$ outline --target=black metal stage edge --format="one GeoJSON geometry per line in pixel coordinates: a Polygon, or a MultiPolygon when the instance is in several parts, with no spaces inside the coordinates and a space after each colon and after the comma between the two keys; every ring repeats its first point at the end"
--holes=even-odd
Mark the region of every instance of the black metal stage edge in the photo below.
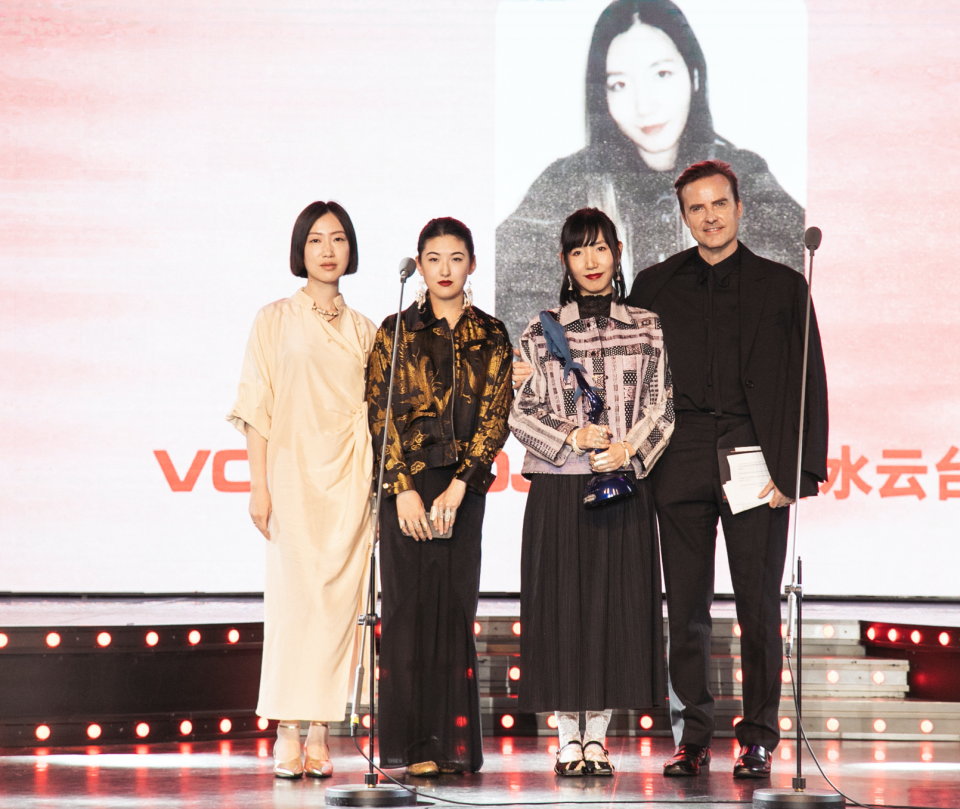
{"type": "MultiPolygon", "coordinates": [[[[0,616],[0,681],[4,687],[0,706],[0,747],[57,746],[183,741],[271,734],[276,725],[256,717],[264,626],[260,622],[116,625],[116,615],[109,625],[4,625],[0,616]]],[[[957,627],[846,619],[840,629],[812,624],[825,638],[810,637],[830,659],[830,667],[846,673],[841,657],[849,654],[838,640],[873,658],[909,661],[909,700],[872,698],[871,689],[884,682],[883,671],[873,672],[872,684],[856,687],[856,693],[827,693],[820,724],[835,722],[847,733],[881,701],[889,737],[917,732],[954,735],[960,725],[960,631],[957,627]],[[908,708],[937,715],[900,716],[908,708]],[[926,707],[917,698],[942,701],[926,707]]],[[[515,712],[520,628],[515,616],[499,615],[477,619],[485,731],[495,736],[533,736],[549,731],[535,715],[515,712]]],[[[728,617],[716,639],[718,672],[726,672],[717,692],[734,722],[737,628],[728,617]]],[[[614,733],[660,735],[669,733],[669,718],[663,708],[616,721],[614,733]]],[[[850,660],[850,673],[867,679],[875,667],[850,660]]],[[[885,675],[894,682],[892,668],[885,675]]]]}
{"type": "Polygon", "coordinates": [[[0,746],[102,744],[241,737],[269,732],[276,725],[254,716],[258,693],[263,637],[262,623],[196,624],[185,625],[0,627],[0,682],[4,683],[0,712],[0,746]]]}

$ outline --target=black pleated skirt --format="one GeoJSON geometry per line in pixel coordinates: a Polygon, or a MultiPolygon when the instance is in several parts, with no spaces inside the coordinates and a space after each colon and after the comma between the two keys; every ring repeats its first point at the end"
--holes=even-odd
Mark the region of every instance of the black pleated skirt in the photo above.
{"type": "MultiPolygon", "coordinates": [[[[398,767],[426,761],[465,772],[477,772],[483,764],[476,649],[474,627],[479,591],[482,525],[486,498],[468,489],[458,510],[452,538],[419,542],[399,532],[395,498],[384,499],[381,506],[380,541],[382,604],[382,626],[379,662],[379,730],[381,766],[398,767]]],[[[456,473],[452,466],[439,469],[427,469],[413,476],[428,515],[433,500],[446,489],[456,473]]]]}
{"type": "Polygon", "coordinates": [[[637,496],[599,508],[585,509],[582,500],[585,483],[591,475],[533,474],[524,516],[521,570],[521,676],[519,684],[519,709],[524,712],[638,709],[663,704],[666,696],[659,545],[654,505],[647,480],[637,480],[637,496]]]}

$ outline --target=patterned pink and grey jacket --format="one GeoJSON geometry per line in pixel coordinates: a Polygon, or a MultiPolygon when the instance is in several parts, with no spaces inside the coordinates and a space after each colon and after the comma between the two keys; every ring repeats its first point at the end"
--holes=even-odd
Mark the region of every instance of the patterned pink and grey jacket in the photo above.
{"type": "MultiPolygon", "coordinates": [[[[674,428],[674,413],[672,384],[658,315],[648,311],[613,301],[609,318],[580,318],[578,304],[574,301],[549,312],[565,329],[573,360],[583,365],[607,407],[600,422],[610,427],[613,441],[626,440],[636,452],[631,462],[637,477],[645,477],[666,446],[674,428]]],[[[571,373],[565,383],[560,362],[548,353],[539,317],[530,322],[520,339],[521,356],[534,370],[518,391],[509,416],[509,428],[527,450],[522,470],[525,477],[538,473],[559,474],[591,474],[588,453],[578,457],[564,441],[571,430],[587,425],[583,397],[574,402],[577,381],[571,373]]]]}

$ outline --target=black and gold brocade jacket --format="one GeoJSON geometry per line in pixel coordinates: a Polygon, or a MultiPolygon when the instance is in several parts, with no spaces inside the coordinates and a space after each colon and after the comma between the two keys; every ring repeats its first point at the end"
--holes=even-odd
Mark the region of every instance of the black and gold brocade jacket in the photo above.
{"type": "MultiPolygon", "coordinates": [[[[512,351],[504,324],[474,307],[469,307],[451,331],[445,319],[435,317],[428,300],[422,313],[416,302],[403,312],[384,480],[384,494],[390,496],[414,488],[412,476],[425,469],[457,465],[456,477],[481,494],[485,494],[495,477],[489,469],[509,436],[507,420],[512,401],[512,351]]],[[[387,316],[377,333],[368,368],[366,397],[376,465],[379,469],[396,315],[387,316]]]]}

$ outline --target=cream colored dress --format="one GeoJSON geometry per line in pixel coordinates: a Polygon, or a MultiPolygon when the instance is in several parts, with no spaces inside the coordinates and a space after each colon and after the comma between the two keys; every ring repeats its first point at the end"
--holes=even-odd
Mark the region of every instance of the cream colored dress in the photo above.
{"type": "Polygon", "coordinates": [[[266,567],[263,661],[257,714],[272,719],[343,720],[358,644],[357,617],[361,610],[372,530],[370,501],[372,456],[364,396],[366,366],[377,328],[369,319],[347,307],[338,296],[339,328],[329,325],[315,309],[312,299],[301,289],[291,297],[268,305],[259,311],[247,345],[237,401],[228,419],[242,432],[248,423],[267,440],[267,480],[273,508],[269,523],[271,541],[265,541],[266,567]]]}

